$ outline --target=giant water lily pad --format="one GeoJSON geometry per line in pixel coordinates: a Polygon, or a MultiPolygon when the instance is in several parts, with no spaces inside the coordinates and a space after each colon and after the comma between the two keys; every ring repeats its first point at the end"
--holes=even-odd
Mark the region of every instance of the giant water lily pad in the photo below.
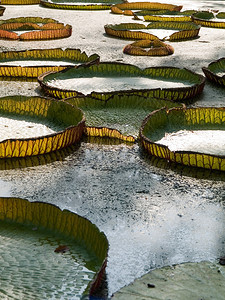
{"type": "Polygon", "coordinates": [[[40,0],[41,5],[42,5],[46,7],[58,9],[78,10],[101,10],[110,9],[111,5],[116,3],[120,3],[122,1],[118,0],[81,0],[83,1],[77,0],[40,0]]]}
{"type": "Polygon", "coordinates": [[[64,69],[69,66],[73,66],[77,65],[81,63],[85,63],[99,60],[99,56],[95,54],[88,57],[86,53],[82,52],[78,49],[63,49],[58,48],[54,49],[37,49],[21,51],[6,51],[0,53],[0,77],[26,77],[30,78],[37,77],[43,73],[49,71],[59,71],[64,69]]]}
{"type": "Polygon", "coordinates": [[[210,169],[225,171],[225,153],[224,140],[225,132],[224,128],[225,108],[203,107],[197,108],[188,108],[184,109],[176,108],[168,110],[164,109],[159,110],[152,113],[144,120],[140,132],[140,138],[143,146],[147,152],[151,155],[166,159],[166,160],[190,166],[200,167],[210,169]]]}
{"type": "Polygon", "coordinates": [[[1,246],[0,251],[1,273],[0,284],[1,282],[0,298],[15,299],[53,299],[81,299],[82,295],[95,294],[104,276],[108,247],[108,242],[105,236],[96,226],[86,219],[76,214],[66,210],[62,211],[57,207],[48,203],[38,202],[28,202],[27,200],[16,198],[0,198],[0,234],[1,246]]]}
{"type": "Polygon", "coordinates": [[[225,14],[224,12],[220,12],[218,13],[210,11],[201,11],[194,13],[192,16],[192,18],[195,23],[205,27],[220,28],[225,28],[225,14]],[[223,18],[224,20],[222,20],[223,18]]]}
{"type": "Polygon", "coordinates": [[[147,11],[139,12],[136,16],[138,15],[139,16],[143,15],[145,21],[153,22],[157,21],[161,21],[165,22],[169,21],[170,22],[187,22],[192,21],[192,14],[196,12],[197,11],[192,10],[180,11],[171,11],[165,10],[163,11],[155,11],[157,12],[151,11],[147,11]]]}
{"type": "Polygon", "coordinates": [[[143,24],[137,23],[133,23],[109,24],[105,25],[105,30],[106,34],[120,38],[125,39],[139,39],[137,40],[144,39],[153,40],[157,39],[175,41],[192,39],[197,37],[199,33],[200,26],[192,22],[153,22],[146,26],[143,24]]]}
{"type": "Polygon", "coordinates": [[[112,296],[112,300],[128,300],[126,299],[135,300],[144,300],[155,299],[159,300],[172,299],[180,300],[197,299],[212,299],[223,300],[225,292],[224,279],[225,281],[225,267],[213,262],[202,261],[204,262],[192,263],[186,263],[160,268],[162,269],[156,269],[136,280],[131,284],[123,288],[112,296]]]}
{"type": "Polygon", "coordinates": [[[1,0],[1,3],[5,5],[26,5],[39,4],[40,2],[40,0],[1,0]]]}
{"type": "Polygon", "coordinates": [[[13,18],[5,20],[0,20],[0,39],[21,40],[43,40],[63,38],[69,37],[72,33],[72,28],[69,24],[65,25],[53,19],[48,18],[34,17],[21,17],[17,18],[13,18]]]}
{"type": "Polygon", "coordinates": [[[22,157],[47,153],[66,147],[79,141],[82,135],[84,126],[84,121],[83,113],[78,109],[65,102],[59,102],[52,99],[48,99],[39,97],[34,97],[11,96],[0,98],[1,133],[0,146],[0,158],[13,157],[22,157]],[[44,129],[41,128],[44,124],[44,129]]]}
{"type": "Polygon", "coordinates": [[[204,86],[205,78],[202,76],[185,69],[170,67],[156,67],[141,69],[136,66],[128,64],[109,62],[102,62],[102,63],[90,65],[91,66],[82,65],[78,68],[69,68],[59,72],[48,72],[38,77],[38,81],[46,94],[61,99],[75,96],[89,96],[100,99],[105,100],[109,99],[113,94],[135,94],[177,101],[182,101],[193,97],[202,92],[204,86]]]}
{"type": "Polygon", "coordinates": [[[154,10],[144,9],[146,10],[142,10],[134,12],[134,15],[137,16],[166,16],[164,17],[169,16],[167,17],[172,16],[170,17],[177,16],[190,16],[194,13],[198,11],[194,10],[190,10],[180,11],[173,11],[165,9],[154,10]]]}
{"type": "Polygon", "coordinates": [[[180,11],[182,8],[182,6],[178,6],[176,5],[163,3],[151,2],[134,2],[128,3],[130,2],[124,2],[126,3],[122,3],[114,5],[111,8],[111,12],[117,14],[126,14],[133,15],[133,10],[161,10],[180,11]]]}
{"type": "Polygon", "coordinates": [[[152,40],[154,41],[148,40],[139,40],[135,42],[124,47],[123,52],[130,55],[150,56],[165,56],[170,55],[174,53],[174,48],[170,45],[163,42],[159,40],[152,40]]]}
{"type": "Polygon", "coordinates": [[[72,98],[66,99],[66,101],[81,109],[85,113],[86,123],[85,131],[88,136],[96,136],[116,138],[129,142],[133,142],[137,139],[141,123],[148,113],[161,107],[168,107],[181,106],[181,104],[176,104],[173,102],[160,99],[148,98],[136,95],[113,95],[108,101],[104,101],[88,97],[82,98],[72,98]]]}
{"type": "Polygon", "coordinates": [[[208,66],[209,67],[203,67],[202,69],[207,78],[211,81],[222,86],[225,86],[225,58],[222,58],[220,59],[210,63],[208,66]]]}

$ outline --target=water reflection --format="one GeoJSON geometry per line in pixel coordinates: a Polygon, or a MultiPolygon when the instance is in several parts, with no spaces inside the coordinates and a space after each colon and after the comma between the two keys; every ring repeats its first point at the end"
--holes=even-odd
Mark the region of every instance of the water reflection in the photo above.
{"type": "Polygon", "coordinates": [[[89,219],[105,232],[110,243],[108,269],[107,267],[109,291],[110,294],[153,268],[185,261],[213,260],[222,255],[225,238],[224,225],[225,213],[223,205],[224,194],[223,190],[224,184],[222,180],[212,180],[210,175],[204,179],[203,175],[198,178],[189,176],[189,172],[182,171],[160,166],[150,159],[145,157],[137,144],[131,145],[120,144],[108,145],[105,140],[103,144],[91,143],[83,141],[79,147],[67,149],[68,153],[61,152],[56,160],[50,160],[43,164],[34,163],[22,168],[0,170],[1,177],[8,186],[12,196],[26,198],[31,201],[45,201],[73,211],[89,219]]]}
{"type": "Polygon", "coordinates": [[[62,161],[69,155],[75,151],[80,147],[80,143],[78,143],[78,144],[67,147],[63,149],[52,152],[46,154],[40,155],[23,157],[19,158],[4,158],[0,159],[0,170],[6,170],[15,169],[28,168],[37,166],[46,165],[52,163],[56,161],[62,161]]]}

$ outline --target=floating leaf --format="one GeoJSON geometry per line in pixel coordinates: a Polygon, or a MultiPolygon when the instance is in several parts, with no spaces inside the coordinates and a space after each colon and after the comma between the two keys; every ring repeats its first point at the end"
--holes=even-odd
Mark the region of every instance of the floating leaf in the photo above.
{"type": "Polygon", "coordinates": [[[0,234],[1,241],[0,258],[1,266],[4,270],[1,275],[0,284],[1,282],[0,298],[18,298],[23,299],[27,298],[32,299],[37,297],[50,299],[55,293],[64,299],[79,298],[86,294],[92,295],[95,294],[105,275],[106,261],[108,250],[108,242],[106,236],[93,224],[88,220],[78,215],[67,210],[60,210],[57,206],[42,202],[30,202],[26,200],[18,198],[0,198],[0,234]],[[57,248],[60,252],[69,248],[69,254],[61,256],[54,252],[55,247],[60,241],[62,246],[57,248]],[[34,226],[37,230],[33,231],[34,226]]]}
{"type": "Polygon", "coordinates": [[[161,109],[150,114],[143,122],[140,132],[140,138],[143,146],[147,152],[151,155],[166,159],[166,160],[190,166],[192,166],[225,171],[225,159],[224,146],[217,144],[223,140],[221,137],[224,131],[225,108],[202,107],[200,108],[189,108],[183,109],[177,108],[166,110],[168,109],[161,109]],[[175,140],[170,144],[161,140],[168,135],[177,135],[176,143],[175,140]],[[195,132],[199,134],[196,138],[194,135],[195,143],[191,139],[191,135],[195,134],[195,132]],[[182,146],[179,141],[183,135],[184,137],[182,140],[182,146]],[[206,137],[201,141],[201,134],[206,137]],[[191,146],[186,145],[191,140],[191,146]],[[184,135],[182,131],[186,131],[184,135]]]}
{"type": "Polygon", "coordinates": [[[216,16],[216,18],[221,19],[225,19],[225,12],[219,12],[216,16]]]}
{"type": "Polygon", "coordinates": [[[139,39],[139,40],[143,39],[154,40],[158,40],[158,37],[149,32],[144,32],[141,30],[146,30],[147,28],[144,24],[136,23],[123,23],[119,24],[108,24],[104,26],[104,27],[106,34],[120,38],[125,39],[139,39]]]}
{"type": "Polygon", "coordinates": [[[45,7],[59,9],[78,10],[103,10],[110,9],[111,5],[116,3],[120,3],[120,1],[118,0],[81,0],[83,1],[75,0],[40,0],[40,4],[45,7]]]}
{"type": "Polygon", "coordinates": [[[163,56],[170,55],[174,53],[174,48],[170,45],[166,44],[159,40],[152,40],[154,41],[148,40],[140,40],[125,46],[123,50],[124,53],[132,55],[151,56],[163,56]],[[145,50],[145,48],[148,48],[148,50],[145,50]]]}
{"type": "Polygon", "coordinates": [[[225,268],[219,265],[220,264],[204,261],[206,262],[190,263],[185,263],[178,265],[169,266],[154,270],[138,279],[131,284],[123,288],[114,294],[113,300],[120,300],[125,299],[136,300],[159,299],[157,300],[172,299],[180,300],[189,299],[212,299],[223,300],[225,292],[224,279],[225,281],[225,268]]]}
{"type": "Polygon", "coordinates": [[[224,15],[223,11],[219,14],[217,16],[215,12],[204,11],[200,12],[193,13],[192,18],[193,22],[204,27],[221,28],[225,28],[225,22],[220,21],[220,19],[222,19],[224,15]]]}
{"type": "Polygon", "coordinates": [[[126,2],[124,3],[120,3],[112,6],[111,8],[111,12],[117,14],[126,14],[126,11],[137,10],[161,10],[180,11],[182,8],[182,6],[178,6],[176,5],[163,3],[149,2],[134,2],[130,3],[126,2]]]}
{"type": "Polygon", "coordinates": [[[46,94],[60,99],[65,98],[81,96],[90,96],[102,100],[107,100],[115,94],[131,94],[142,95],[154,98],[165,99],[176,101],[183,101],[191,98],[201,93],[204,87],[205,78],[189,70],[172,67],[153,67],[141,69],[134,65],[111,62],[106,62],[87,66],[81,64],[79,68],[69,68],[57,73],[53,72],[46,73],[38,77],[38,81],[46,94]]]}
{"type": "Polygon", "coordinates": [[[224,87],[225,85],[225,58],[222,58],[220,59],[210,63],[208,66],[209,67],[203,67],[202,69],[205,75],[208,79],[214,83],[218,84],[224,87]]]}
{"type": "Polygon", "coordinates": [[[47,153],[63,148],[80,141],[84,127],[84,118],[82,112],[78,109],[65,102],[59,102],[51,99],[36,97],[8,96],[10,97],[6,97],[0,98],[0,112],[2,117],[26,120],[38,123],[54,124],[59,130],[54,133],[42,136],[29,138],[13,138],[15,139],[5,137],[5,139],[0,142],[0,158],[15,157],[22,157],[47,153]]]}
{"type": "Polygon", "coordinates": [[[53,39],[64,38],[69,37],[72,33],[72,26],[63,24],[53,19],[44,18],[38,17],[22,17],[18,18],[14,18],[0,21],[0,38],[4,39],[23,40],[42,40],[53,39]],[[27,32],[19,34],[12,30],[32,30],[27,32]]]}
{"type": "Polygon", "coordinates": [[[161,29],[174,30],[178,31],[170,35],[169,35],[168,39],[167,37],[163,38],[163,40],[176,41],[192,39],[197,37],[199,33],[200,27],[200,26],[195,24],[192,22],[151,22],[147,27],[147,29],[161,29]]]}
{"type": "Polygon", "coordinates": [[[178,11],[160,10],[156,11],[152,11],[144,10],[146,11],[135,12],[135,15],[138,19],[138,16],[144,16],[144,20],[147,21],[152,22],[159,21],[168,22],[166,21],[173,22],[188,22],[192,21],[192,14],[196,12],[195,10],[178,11]]]}
{"type": "Polygon", "coordinates": [[[26,5],[39,4],[40,2],[40,0],[1,0],[1,4],[8,5],[26,5]]]}
{"type": "Polygon", "coordinates": [[[116,138],[128,142],[133,142],[137,139],[142,120],[152,111],[165,106],[167,107],[182,106],[181,104],[176,104],[173,102],[160,99],[148,98],[143,96],[133,95],[121,95],[117,94],[112,96],[109,100],[105,101],[100,100],[89,97],[81,98],[68,98],[66,101],[81,109],[85,113],[86,121],[86,126],[85,131],[88,136],[96,136],[116,138]]]}
{"type": "Polygon", "coordinates": [[[82,52],[78,49],[64,49],[57,48],[55,49],[36,49],[21,51],[6,51],[0,53],[0,77],[12,77],[35,78],[47,71],[59,71],[64,69],[69,66],[73,66],[81,63],[85,63],[99,60],[99,56],[95,54],[88,57],[86,53],[82,52]]]}
{"type": "Polygon", "coordinates": [[[144,24],[134,23],[123,23],[114,25],[110,24],[105,25],[105,30],[106,34],[125,39],[141,39],[156,40],[160,38],[157,35],[157,30],[154,35],[154,29],[172,30],[177,31],[166,37],[166,32],[160,40],[166,40],[175,41],[192,39],[197,37],[199,33],[200,26],[192,22],[153,22],[146,26],[144,24]]]}

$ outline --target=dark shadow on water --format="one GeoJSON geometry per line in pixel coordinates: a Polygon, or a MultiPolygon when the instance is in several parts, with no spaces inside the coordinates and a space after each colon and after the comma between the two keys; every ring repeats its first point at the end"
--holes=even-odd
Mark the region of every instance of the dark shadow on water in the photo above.
{"type": "Polygon", "coordinates": [[[128,146],[132,146],[135,144],[131,142],[128,142],[115,138],[102,137],[84,136],[82,140],[83,142],[88,143],[102,145],[121,145],[123,144],[128,146]]]}
{"type": "Polygon", "coordinates": [[[0,76],[0,81],[11,81],[9,82],[13,81],[28,82],[37,82],[37,78],[23,77],[10,77],[12,76],[8,77],[4,76],[5,77],[1,76],[3,77],[0,76]]]}
{"type": "Polygon", "coordinates": [[[29,167],[33,167],[42,165],[46,165],[56,161],[62,161],[66,159],[66,157],[67,157],[79,149],[80,145],[80,142],[79,144],[73,145],[60,150],[59,150],[46,154],[39,155],[26,157],[18,158],[4,158],[0,159],[0,170],[7,170],[25,168],[29,167]]]}

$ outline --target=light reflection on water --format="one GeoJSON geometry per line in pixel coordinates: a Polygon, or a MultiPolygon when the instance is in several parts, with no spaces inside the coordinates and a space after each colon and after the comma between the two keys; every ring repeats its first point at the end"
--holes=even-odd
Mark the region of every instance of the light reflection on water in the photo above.
{"type": "Polygon", "coordinates": [[[63,156],[57,161],[46,164],[0,171],[5,184],[9,184],[10,195],[27,199],[31,201],[44,201],[53,203],[62,208],[69,209],[91,220],[107,235],[110,245],[108,267],[108,282],[110,294],[153,268],[186,261],[213,260],[222,255],[225,238],[224,227],[224,212],[222,201],[224,197],[223,186],[223,181],[213,181],[206,179],[197,179],[168,170],[155,167],[140,151],[138,145],[131,146],[121,145],[99,145],[82,142],[80,147],[69,152],[67,156],[63,156]]]}

